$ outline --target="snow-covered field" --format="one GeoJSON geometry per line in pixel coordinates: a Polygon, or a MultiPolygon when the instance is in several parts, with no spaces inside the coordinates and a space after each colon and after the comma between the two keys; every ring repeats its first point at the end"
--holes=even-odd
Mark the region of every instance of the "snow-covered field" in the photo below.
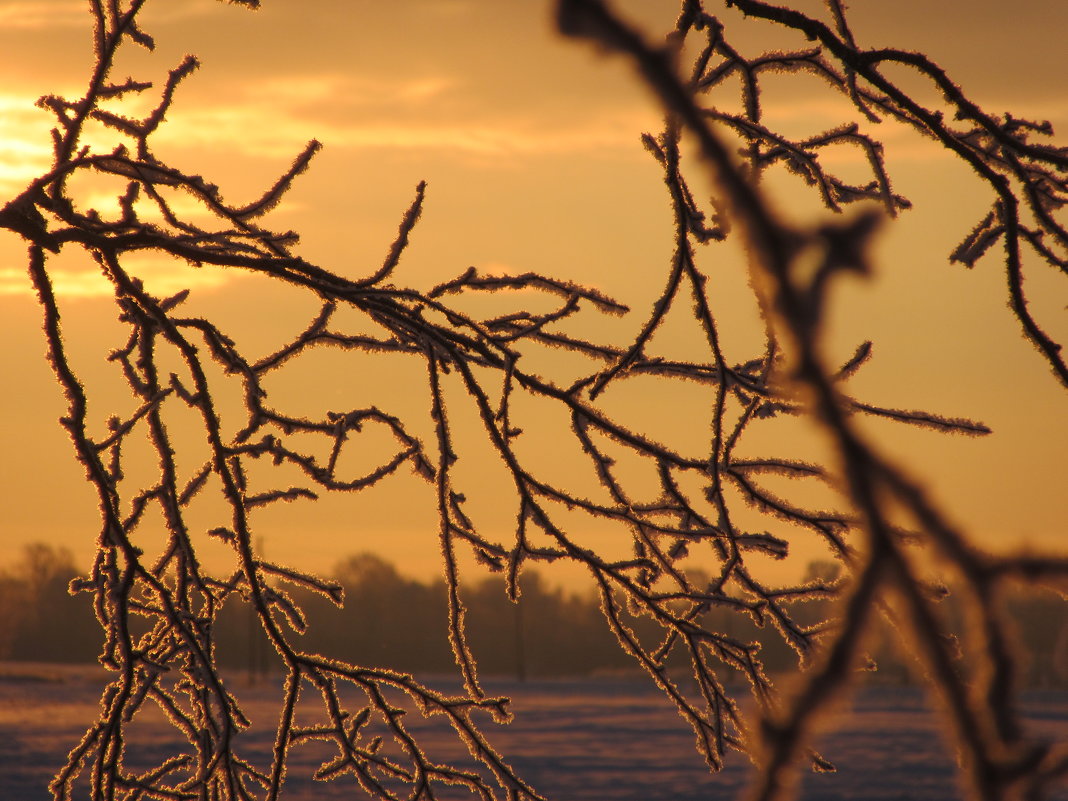
{"type": "MultiPolygon", "coordinates": [[[[521,776],[549,798],[564,801],[681,801],[737,798],[748,777],[748,762],[737,754],[722,773],[710,776],[694,750],[690,730],[657,692],[639,681],[589,679],[569,681],[486,681],[487,691],[514,697],[515,723],[500,727],[487,723],[487,733],[521,776]]],[[[937,721],[917,688],[867,688],[858,693],[853,706],[820,741],[820,751],[839,766],[837,774],[804,773],[801,798],[824,801],[841,799],[935,801],[958,798],[952,758],[940,740],[937,721]]],[[[45,801],[48,780],[96,713],[101,672],[83,668],[0,664],[0,800],[45,801]]],[[[306,780],[325,755],[297,750],[291,763],[285,801],[304,801],[362,797],[351,779],[321,784],[306,780]]],[[[245,743],[246,754],[268,753],[273,733],[270,722],[276,713],[276,686],[265,682],[253,687],[234,686],[247,711],[258,726],[245,743]]],[[[1068,736],[1068,692],[1031,693],[1027,698],[1028,717],[1041,730],[1068,736]]],[[[136,746],[148,756],[167,754],[173,731],[161,721],[147,724],[139,731],[136,746]]],[[[438,758],[457,754],[449,730],[430,725],[425,731],[431,750],[438,758]]],[[[1067,786],[1054,799],[1068,801],[1067,786]]]]}

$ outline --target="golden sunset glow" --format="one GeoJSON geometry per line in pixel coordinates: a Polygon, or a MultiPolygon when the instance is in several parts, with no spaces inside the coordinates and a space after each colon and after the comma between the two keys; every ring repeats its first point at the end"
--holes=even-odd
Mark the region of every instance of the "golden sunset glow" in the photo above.
{"type": "Polygon", "coordinates": [[[1068,0],[146,0],[0,0],[0,732],[0,797],[298,800],[350,797],[685,801],[908,797],[916,801],[1058,799],[1068,772],[1068,471],[1068,58],[1068,0]]]}
{"type": "MultiPolygon", "coordinates": [[[[663,282],[671,252],[671,218],[661,176],[638,136],[660,127],[662,111],[625,65],[555,36],[546,3],[485,0],[305,1],[267,0],[255,15],[216,1],[168,0],[144,12],[159,51],[130,58],[128,73],[158,82],[190,51],[202,64],[179,88],[167,121],[153,140],[160,157],[218,184],[226,198],[250,203],[283,172],[310,139],[325,146],[271,217],[273,228],[301,233],[303,257],[351,277],[374,274],[420,181],[428,181],[427,201],[396,280],[426,289],[476,266],[483,273],[538,271],[598,288],[635,308],[632,315],[603,328],[620,342],[632,335],[663,282]]],[[[1063,493],[1068,434],[1062,391],[1006,309],[1002,266],[992,257],[968,271],[947,256],[984,214],[990,198],[973,191],[975,179],[936,144],[890,123],[863,128],[883,142],[894,188],[916,205],[877,236],[877,277],[840,288],[827,350],[842,363],[864,339],[875,341],[874,361],[850,386],[862,400],[982,420],[995,431],[985,439],[945,437],[871,421],[869,433],[925,482],[950,515],[994,550],[1023,545],[1064,550],[1068,506],[1050,502],[1063,493]]],[[[66,407],[43,357],[40,317],[20,240],[5,232],[0,238],[0,328],[3,332],[0,450],[0,561],[13,557],[26,542],[45,540],[67,545],[83,560],[96,547],[96,507],[57,420],[66,407]]],[[[997,1],[896,2],[858,2],[852,10],[858,40],[927,51],[986,107],[1051,120],[1062,142],[1068,131],[1067,66],[1034,46],[1068,30],[1068,3],[1021,2],[1012,13],[997,1]],[[1003,25],[997,56],[987,50],[992,25],[1003,25]],[[923,31],[901,23],[915,16],[926,20],[923,31]]],[[[78,96],[91,49],[85,2],[0,2],[0,195],[12,197],[51,164],[50,117],[33,104],[48,91],[78,96]]],[[[425,576],[439,570],[433,507],[420,480],[404,472],[367,496],[291,504],[263,530],[269,555],[320,572],[353,551],[374,550],[425,576]]],[[[264,355],[305,326],[317,307],[258,277],[196,267],[154,255],[130,260],[129,268],[159,298],[190,288],[190,312],[217,314],[240,343],[264,355]]],[[[104,386],[103,399],[120,397],[117,371],[100,357],[116,346],[111,291],[94,264],[71,257],[53,272],[70,345],[86,381],[104,386]]],[[[711,246],[701,257],[722,267],[722,287],[712,298],[734,360],[746,359],[746,337],[761,326],[748,290],[743,254],[733,246],[711,246]]],[[[839,123],[845,104],[828,101],[818,81],[790,79],[767,101],[769,125],[811,136],[839,123]]],[[[1035,312],[1055,338],[1068,339],[1066,280],[1040,266],[1026,277],[1035,312]]],[[[338,405],[365,403],[345,394],[375,391],[322,362],[271,390],[299,404],[301,392],[336,393],[338,405]]],[[[657,397],[637,382],[617,402],[635,421],[658,404],[678,403],[663,438],[686,436],[702,405],[685,395],[657,397]]],[[[771,173],[765,183],[784,214],[811,221],[819,212],[807,187],[794,177],[771,173]]],[[[80,194],[86,207],[114,217],[125,183],[110,175],[80,194]]],[[[769,425],[748,444],[807,454],[815,446],[787,426],[769,425]]],[[[661,32],[674,23],[675,0],[619,3],[661,32]]],[[[531,457],[581,480],[582,472],[545,437],[531,448],[531,457]]],[[[867,162],[862,149],[837,146],[822,154],[825,164],[862,171],[867,162]]],[[[418,375],[402,385],[414,389],[384,402],[426,416],[418,375]]],[[[684,320],[655,342],[668,355],[692,347],[684,320]]],[[[123,138],[101,127],[82,143],[94,153],[110,152],[123,138]]],[[[473,498],[472,504],[505,526],[512,512],[473,498]]],[[[192,219],[203,207],[177,193],[172,206],[192,219]]]]}

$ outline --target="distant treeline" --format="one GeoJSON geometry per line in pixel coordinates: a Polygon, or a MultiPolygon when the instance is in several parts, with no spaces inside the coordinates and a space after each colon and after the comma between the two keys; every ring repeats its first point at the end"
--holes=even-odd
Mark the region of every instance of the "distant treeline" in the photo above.
{"type": "MultiPolygon", "coordinates": [[[[343,610],[313,593],[285,588],[309,620],[308,632],[298,639],[301,648],[351,662],[419,673],[448,673],[456,670],[447,635],[446,584],[441,580],[422,582],[404,576],[391,564],[372,554],[359,554],[338,563],[332,576],[346,588],[343,610]]],[[[468,585],[463,595],[468,637],[484,674],[544,677],[636,672],[637,668],[608,629],[596,598],[549,585],[538,572],[528,571],[521,578],[522,595],[518,604],[508,602],[502,578],[492,577],[468,585]]],[[[39,543],[26,547],[18,563],[0,571],[0,660],[56,662],[93,662],[100,651],[101,637],[88,594],[69,595],[68,584],[79,573],[69,552],[39,543]]],[[[1053,593],[1021,589],[1007,601],[1006,612],[1015,620],[1019,648],[1028,654],[1020,678],[1028,687],[1068,686],[1068,629],[1064,601],[1053,593]]],[[[273,653],[245,604],[229,602],[217,619],[218,660],[231,669],[262,673],[272,669],[273,653]]],[[[759,628],[733,611],[711,610],[709,623],[723,633],[745,641],[760,641],[762,661],[771,674],[797,671],[798,658],[770,626],[759,628]]],[[[878,641],[868,646],[879,670],[866,675],[867,680],[903,683],[910,680],[904,657],[896,652],[897,636],[885,626],[878,641]]],[[[652,641],[659,635],[656,625],[639,615],[625,621],[638,637],[652,641]]],[[[826,611],[819,602],[797,610],[800,620],[815,621],[826,611]]],[[[962,616],[951,595],[945,603],[945,614],[960,620],[962,616]]],[[[680,669],[685,669],[681,654],[673,654],[680,669]]]]}

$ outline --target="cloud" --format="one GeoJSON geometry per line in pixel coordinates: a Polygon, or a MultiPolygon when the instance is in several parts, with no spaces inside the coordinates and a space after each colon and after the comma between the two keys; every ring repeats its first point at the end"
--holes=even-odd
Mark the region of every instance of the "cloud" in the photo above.
{"type": "Polygon", "coordinates": [[[10,29],[31,29],[61,27],[86,27],[91,19],[87,13],[87,4],[76,0],[24,0],[20,2],[8,2],[0,3],[0,26],[10,29]]]}
{"type": "MultiPolygon", "coordinates": [[[[11,2],[0,2],[0,28],[32,30],[76,27],[88,30],[92,23],[87,4],[82,0],[15,0],[11,2]]],[[[144,16],[151,17],[153,24],[171,22],[212,13],[219,4],[210,0],[170,0],[164,9],[151,8],[144,16]]]]}
{"type": "Polygon", "coordinates": [[[0,192],[6,197],[21,190],[29,181],[43,173],[50,166],[52,159],[51,141],[48,132],[51,115],[35,107],[36,96],[6,92],[0,94],[0,192]]]}
{"type": "Polygon", "coordinates": [[[420,13],[444,17],[470,16],[478,11],[478,4],[469,0],[419,0],[420,13]]]}
{"type": "MultiPolygon", "coordinates": [[[[895,162],[930,162],[947,159],[947,150],[933,138],[921,135],[909,126],[891,121],[876,125],[864,122],[849,103],[842,98],[825,96],[821,98],[800,98],[793,101],[776,100],[765,104],[764,124],[776,132],[798,140],[814,136],[854,120],[858,121],[860,130],[885,146],[885,156],[895,162]]],[[[980,105],[998,115],[998,109],[1008,109],[1015,117],[1039,121],[1051,121],[1057,132],[1068,126],[1068,102],[1059,96],[1043,99],[1029,98],[1025,100],[1002,98],[982,99],[980,105]]],[[[866,162],[868,157],[862,148],[853,144],[842,144],[818,149],[820,161],[828,165],[866,162]]],[[[1035,135],[1033,141],[1041,141],[1043,137],[1035,135]]]]}
{"type": "MultiPolygon", "coordinates": [[[[171,191],[161,188],[160,193],[164,198],[172,213],[180,219],[211,230],[214,222],[216,227],[229,227],[226,218],[218,215],[197,197],[184,190],[171,191]]],[[[98,212],[105,220],[118,218],[121,213],[119,202],[120,192],[110,192],[101,190],[88,192],[78,197],[77,206],[82,211],[92,209],[98,212]]],[[[158,205],[151,199],[142,194],[135,205],[139,220],[146,223],[165,224],[165,218],[158,205]]],[[[279,204],[271,209],[271,217],[303,210],[304,205],[298,202],[283,199],[279,204]]]]}
{"type": "Polygon", "coordinates": [[[302,143],[313,137],[330,147],[341,147],[358,150],[380,150],[433,152],[478,156],[527,156],[615,151],[625,148],[637,152],[640,126],[598,123],[557,126],[533,124],[528,121],[489,120],[467,123],[415,122],[313,123],[278,114],[267,124],[254,110],[231,107],[198,111],[174,123],[160,138],[172,146],[209,147],[220,150],[237,149],[241,154],[269,158],[294,157],[302,143]]]}
{"type": "Polygon", "coordinates": [[[170,146],[221,149],[235,147],[243,154],[270,158],[291,157],[312,137],[329,146],[355,149],[442,152],[482,156],[531,156],[541,154],[586,153],[624,148],[636,151],[639,132],[660,125],[657,115],[641,107],[592,112],[582,117],[527,113],[497,113],[491,108],[469,113],[426,107],[431,100],[443,99],[459,85],[449,76],[431,76],[402,82],[348,81],[335,75],[269,81],[224,105],[189,104],[172,115],[157,137],[170,146]]]}
{"type": "MultiPolygon", "coordinates": [[[[498,104],[476,94],[478,88],[457,76],[445,73],[402,78],[335,73],[269,79],[236,90],[241,93],[226,105],[191,102],[159,134],[173,145],[219,148],[238,146],[243,154],[275,159],[292,157],[308,139],[315,137],[328,146],[364,150],[419,151],[494,158],[636,153],[639,132],[660,130],[661,120],[655,106],[637,101],[580,109],[546,98],[528,107],[512,103],[498,104]]],[[[783,93],[766,103],[765,124],[789,137],[803,140],[860,117],[849,101],[841,97],[783,93]]],[[[862,122],[862,130],[887,146],[888,155],[898,161],[923,162],[944,158],[944,148],[899,124],[870,125],[862,122]]],[[[1068,116],[1068,105],[1061,100],[1017,105],[1016,114],[1064,121],[1068,116]]],[[[820,149],[821,159],[829,165],[863,163],[868,157],[860,147],[838,145],[820,149]]]]}
{"type": "MultiPolygon", "coordinates": [[[[124,265],[130,272],[143,280],[147,290],[157,297],[164,298],[185,289],[204,291],[216,290],[230,284],[244,274],[239,271],[214,268],[194,268],[182,262],[158,257],[128,258],[124,265]]],[[[63,299],[96,299],[113,297],[114,292],[110,283],[97,270],[64,268],[55,267],[49,270],[54,292],[63,299]]],[[[34,294],[34,289],[25,271],[17,268],[0,267],[0,296],[29,296],[34,294]]]]}
{"type": "Polygon", "coordinates": [[[382,107],[395,109],[408,107],[414,102],[425,102],[438,99],[462,85],[456,77],[445,74],[426,75],[406,78],[347,75],[339,73],[312,74],[268,77],[249,84],[242,84],[239,90],[246,101],[265,103],[272,108],[280,104],[289,108],[309,106],[347,112],[357,108],[382,107]]]}

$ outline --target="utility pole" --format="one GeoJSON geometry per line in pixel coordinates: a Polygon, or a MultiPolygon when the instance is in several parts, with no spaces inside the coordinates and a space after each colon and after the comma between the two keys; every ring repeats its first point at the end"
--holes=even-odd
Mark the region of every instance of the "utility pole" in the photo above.
{"type": "Polygon", "coordinates": [[[525,683],[526,679],[525,649],[524,634],[524,621],[521,598],[517,598],[514,604],[515,657],[516,661],[516,678],[521,683],[525,683]]]}
{"type": "MultiPolygon", "coordinates": [[[[254,604],[249,603],[248,608],[248,684],[253,687],[260,676],[265,676],[267,672],[266,653],[261,633],[257,611],[254,604]]],[[[256,553],[264,559],[264,540],[261,534],[256,541],[256,553]]]]}

